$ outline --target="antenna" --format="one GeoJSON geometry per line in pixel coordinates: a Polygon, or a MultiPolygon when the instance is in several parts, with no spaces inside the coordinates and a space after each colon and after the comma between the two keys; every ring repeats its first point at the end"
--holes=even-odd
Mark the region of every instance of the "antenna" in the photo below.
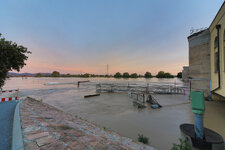
{"type": "Polygon", "coordinates": [[[109,65],[107,63],[107,76],[109,73],[109,65]]]}

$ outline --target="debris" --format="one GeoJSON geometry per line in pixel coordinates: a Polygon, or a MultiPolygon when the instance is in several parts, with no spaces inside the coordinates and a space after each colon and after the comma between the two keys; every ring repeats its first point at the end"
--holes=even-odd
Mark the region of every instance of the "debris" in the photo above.
{"type": "Polygon", "coordinates": [[[100,94],[93,94],[91,95],[85,95],[84,98],[87,98],[96,96],[100,96],[100,94]]]}

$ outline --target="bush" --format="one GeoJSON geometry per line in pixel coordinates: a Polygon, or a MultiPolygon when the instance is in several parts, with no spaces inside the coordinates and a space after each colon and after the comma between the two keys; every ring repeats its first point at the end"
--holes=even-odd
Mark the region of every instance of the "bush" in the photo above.
{"type": "Polygon", "coordinates": [[[148,144],[149,143],[149,139],[141,134],[139,134],[138,137],[138,141],[144,143],[144,144],[148,144]]]}
{"type": "Polygon", "coordinates": [[[181,143],[177,144],[173,144],[173,146],[171,150],[192,150],[191,146],[186,142],[188,141],[182,140],[180,137],[179,142],[181,143]]]}

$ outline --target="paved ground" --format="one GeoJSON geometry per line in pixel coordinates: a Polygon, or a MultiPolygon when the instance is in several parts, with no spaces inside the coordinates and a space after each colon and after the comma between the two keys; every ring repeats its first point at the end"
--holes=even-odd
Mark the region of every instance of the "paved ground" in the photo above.
{"type": "Polygon", "coordinates": [[[143,144],[121,136],[116,133],[111,131],[104,128],[99,127],[87,121],[81,119],[74,116],[61,111],[49,105],[35,100],[30,98],[28,98],[20,104],[20,109],[22,128],[25,150],[46,150],[44,149],[52,150],[63,150],[61,149],[70,150],[103,150],[107,149],[114,150],[155,150],[151,147],[143,144]]]}
{"type": "Polygon", "coordinates": [[[13,122],[14,112],[17,102],[15,101],[9,101],[5,102],[0,102],[0,150],[11,150],[12,136],[12,132],[13,122]]]}

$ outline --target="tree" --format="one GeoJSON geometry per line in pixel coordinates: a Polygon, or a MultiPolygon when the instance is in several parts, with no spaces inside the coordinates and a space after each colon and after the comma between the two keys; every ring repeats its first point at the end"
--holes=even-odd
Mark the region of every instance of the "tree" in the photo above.
{"type": "Polygon", "coordinates": [[[123,73],[123,78],[129,78],[130,77],[128,72],[124,72],[126,73],[123,73]]]}
{"type": "Polygon", "coordinates": [[[54,77],[60,77],[60,73],[57,71],[53,71],[51,76],[54,77]]]}
{"type": "Polygon", "coordinates": [[[150,72],[146,72],[144,76],[146,78],[152,78],[152,76],[150,72]]]}
{"type": "Polygon", "coordinates": [[[178,78],[182,78],[182,72],[179,72],[177,75],[178,78]]]}
{"type": "Polygon", "coordinates": [[[120,72],[117,72],[114,76],[114,78],[121,78],[122,76],[120,72]]]}
{"type": "Polygon", "coordinates": [[[21,45],[17,45],[15,42],[9,41],[8,42],[5,38],[1,38],[1,33],[0,35],[0,89],[3,86],[7,77],[7,73],[10,71],[15,70],[19,72],[21,68],[23,68],[26,64],[25,62],[28,58],[27,54],[30,54],[31,52],[27,50],[28,49],[21,45]]]}
{"type": "Polygon", "coordinates": [[[138,77],[137,73],[133,73],[133,75],[132,73],[130,77],[133,78],[138,78],[138,77]]]}
{"type": "Polygon", "coordinates": [[[157,75],[155,76],[158,78],[164,78],[164,73],[165,75],[164,71],[159,71],[157,75]]]}
{"type": "Polygon", "coordinates": [[[159,71],[157,75],[155,76],[158,78],[174,78],[174,76],[167,72],[166,74],[164,71],[159,71]]]}
{"type": "Polygon", "coordinates": [[[165,73],[164,76],[164,78],[174,78],[172,77],[174,76],[169,73],[165,73]]]}
{"type": "Polygon", "coordinates": [[[38,73],[34,76],[37,77],[42,77],[44,76],[40,73],[38,73]]]}

